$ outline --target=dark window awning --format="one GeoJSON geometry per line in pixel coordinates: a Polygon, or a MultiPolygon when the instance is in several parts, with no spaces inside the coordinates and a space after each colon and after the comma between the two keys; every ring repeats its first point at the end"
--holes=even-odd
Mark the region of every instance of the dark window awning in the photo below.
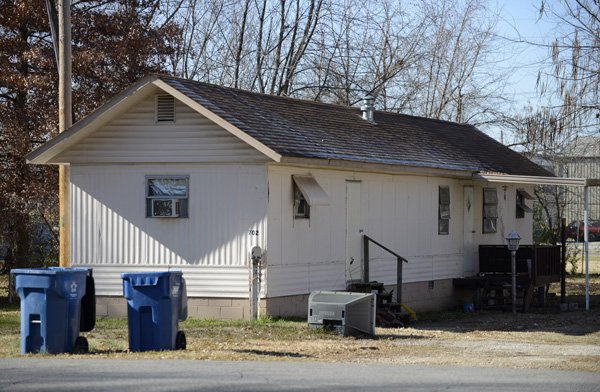
{"type": "Polygon", "coordinates": [[[517,201],[517,205],[525,212],[530,213],[532,213],[532,209],[529,207],[523,202],[517,201]]]}
{"type": "Polygon", "coordinates": [[[526,191],[524,189],[518,188],[517,191],[518,192],[521,194],[524,199],[530,200],[534,200],[535,198],[532,196],[526,191]]]}

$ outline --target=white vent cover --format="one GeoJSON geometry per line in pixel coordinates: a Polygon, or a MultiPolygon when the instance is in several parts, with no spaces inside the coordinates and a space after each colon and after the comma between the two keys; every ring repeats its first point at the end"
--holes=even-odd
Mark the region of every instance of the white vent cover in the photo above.
{"type": "Polygon", "coordinates": [[[156,123],[162,123],[167,122],[171,123],[175,122],[175,100],[173,96],[169,95],[156,95],[156,123]]]}

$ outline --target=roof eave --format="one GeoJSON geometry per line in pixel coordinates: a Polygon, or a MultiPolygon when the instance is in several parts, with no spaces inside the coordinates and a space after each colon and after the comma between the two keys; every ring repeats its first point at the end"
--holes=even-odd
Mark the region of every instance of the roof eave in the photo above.
{"type": "Polygon", "coordinates": [[[370,162],[349,160],[327,159],[292,157],[283,156],[279,163],[291,166],[318,168],[326,168],[340,170],[360,171],[369,172],[430,176],[436,176],[463,179],[472,179],[475,171],[469,170],[448,169],[425,166],[419,166],[370,162]]]}
{"type": "Polygon", "coordinates": [[[490,173],[475,173],[472,178],[475,180],[485,181],[495,183],[506,183],[532,185],[547,185],[570,186],[587,186],[589,180],[582,178],[554,177],[544,176],[514,175],[490,173]]]}

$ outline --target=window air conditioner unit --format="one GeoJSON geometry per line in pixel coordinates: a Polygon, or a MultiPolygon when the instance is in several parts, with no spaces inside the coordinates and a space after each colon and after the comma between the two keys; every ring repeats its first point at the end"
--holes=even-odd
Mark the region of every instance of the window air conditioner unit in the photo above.
{"type": "Polygon", "coordinates": [[[153,199],[151,204],[152,208],[152,217],[178,217],[180,213],[180,201],[177,199],[153,199]]]}

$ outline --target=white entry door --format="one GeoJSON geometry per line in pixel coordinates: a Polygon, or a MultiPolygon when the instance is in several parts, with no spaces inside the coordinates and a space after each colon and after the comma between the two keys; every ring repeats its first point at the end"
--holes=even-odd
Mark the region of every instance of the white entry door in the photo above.
{"type": "Polygon", "coordinates": [[[474,274],[474,260],[475,256],[474,239],[474,191],[472,186],[464,186],[463,191],[463,251],[464,255],[463,272],[464,276],[470,276],[474,274]]]}
{"type": "Polygon", "coordinates": [[[360,282],[362,279],[362,237],[360,204],[361,194],[361,183],[357,181],[347,181],[346,184],[346,282],[360,282]]]}

